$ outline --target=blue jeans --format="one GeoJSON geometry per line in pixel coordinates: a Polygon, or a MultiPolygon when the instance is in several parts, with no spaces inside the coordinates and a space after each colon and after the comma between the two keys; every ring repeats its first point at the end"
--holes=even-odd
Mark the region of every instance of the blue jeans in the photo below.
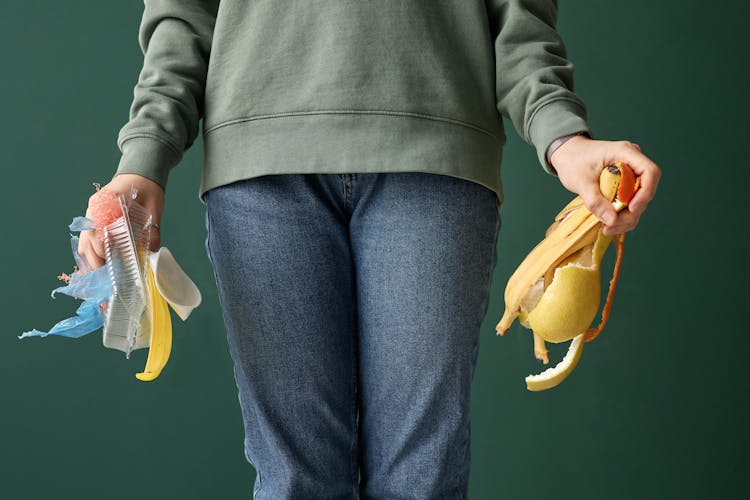
{"type": "Polygon", "coordinates": [[[494,192],[478,183],[446,175],[418,172],[358,174],[285,174],[260,176],[215,188],[206,193],[206,250],[213,266],[244,424],[246,458],[257,472],[254,499],[463,499],[467,497],[470,457],[470,386],[476,364],[480,327],[486,314],[500,223],[499,203],[494,192]]]}

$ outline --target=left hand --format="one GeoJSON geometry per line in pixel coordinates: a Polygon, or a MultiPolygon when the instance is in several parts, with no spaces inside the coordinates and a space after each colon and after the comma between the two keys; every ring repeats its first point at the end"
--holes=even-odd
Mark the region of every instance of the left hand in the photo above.
{"type": "Polygon", "coordinates": [[[580,195],[585,205],[603,224],[602,233],[608,236],[634,230],[649,202],[653,199],[661,176],[661,171],[657,165],[642,153],[639,146],[627,141],[612,142],[595,140],[582,136],[575,136],[567,141],[552,154],[550,161],[564,187],[574,193],[580,195]],[[599,180],[603,167],[616,161],[621,161],[628,164],[640,179],[640,187],[627,207],[618,213],[607,199],[603,197],[599,189],[599,180]]]}

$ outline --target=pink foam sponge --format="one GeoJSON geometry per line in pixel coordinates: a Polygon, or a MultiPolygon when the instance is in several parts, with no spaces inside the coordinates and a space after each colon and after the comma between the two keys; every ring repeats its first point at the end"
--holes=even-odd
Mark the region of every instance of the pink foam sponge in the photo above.
{"type": "Polygon", "coordinates": [[[98,184],[95,184],[96,192],[89,201],[89,214],[96,226],[95,233],[99,241],[103,241],[103,228],[110,224],[123,215],[121,206],[115,193],[105,188],[100,188],[98,184]]]}

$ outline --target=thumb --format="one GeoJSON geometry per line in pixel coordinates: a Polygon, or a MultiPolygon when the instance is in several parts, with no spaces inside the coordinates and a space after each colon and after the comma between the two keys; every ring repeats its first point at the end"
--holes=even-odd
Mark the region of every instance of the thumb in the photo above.
{"type": "Polygon", "coordinates": [[[617,213],[612,205],[601,193],[598,183],[587,183],[580,194],[583,201],[588,210],[593,213],[596,217],[606,225],[612,225],[615,221],[617,217],[617,213]]]}

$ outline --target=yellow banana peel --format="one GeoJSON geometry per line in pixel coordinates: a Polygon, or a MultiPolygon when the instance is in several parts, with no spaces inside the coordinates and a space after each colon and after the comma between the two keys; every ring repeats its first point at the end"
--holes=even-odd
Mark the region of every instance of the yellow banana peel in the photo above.
{"type": "Polygon", "coordinates": [[[151,316],[151,330],[148,357],[144,371],[135,375],[138,379],[144,381],[150,381],[156,379],[166,365],[171,352],[172,338],[172,324],[168,304],[156,286],[153,269],[149,266],[147,279],[148,297],[147,310],[151,316]]]}
{"type": "Polygon", "coordinates": [[[187,320],[192,310],[201,303],[202,297],[197,287],[177,263],[170,251],[166,247],[162,247],[156,252],[148,252],[147,279],[147,306],[150,322],[150,332],[149,351],[144,371],[136,374],[137,379],[144,381],[153,381],[159,376],[166,365],[171,353],[172,341],[172,325],[169,307],[173,309],[183,321],[187,320]]]}

